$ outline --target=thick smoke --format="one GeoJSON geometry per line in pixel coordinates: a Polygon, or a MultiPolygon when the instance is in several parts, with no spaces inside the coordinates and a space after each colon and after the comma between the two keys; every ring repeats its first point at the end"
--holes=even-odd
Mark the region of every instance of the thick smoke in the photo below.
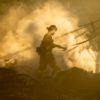
{"type": "MultiPolygon", "coordinates": [[[[24,72],[31,73],[32,69],[37,68],[38,66],[39,57],[36,51],[36,47],[39,46],[42,39],[45,33],[47,32],[46,27],[52,24],[55,24],[58,28],[58,30],[55,36],[54,35],[55,42],[64,46],[68,48],[68,50],[72,48],[74,44],[82,41],[83,40],[87,39],[86,35],[78,38],[75,37],[87,29],[81,29],[83,30],[76,32],[78,33],[72,33],[65,36],[61,37],[62,34],[67,33],[74,30],[78,28],[79,20],[76,16],[66,9],[64,8],[62,4],[56,1],[47,1],[40,5],[39,5],[35,8],[31,8],[31,11],[26,10],[27,6],[26,6],[23,4],[16,6],[11,7],[5,16],[3,18],[0,27],[4,35],[3,34],[3,38],[1,42],[0,56],[3,58],[4,57],[8,57],[10,56],[6,56],[7,55],[13,54],[9,57],[12,57],[17,59],[18,61],[18,65],[20,65],[24,63],[29,66],[30,65],[31,67],[26,68],[25,65],[23,69],[23,67],[17,67],[16,69],[21,72],[24,72]],[[15,52],[15,56],[14,54],[15,52]]],[[[96,55],[94,51],[93,52],[92,47],[88,41],[86,44],[81,45],[72,51],[70,52],[62,52],[64,51],[58,49],[54,49],[53,52],[57,61],[57,63],[63,70],[64,68],[64,60],[66,65],[67,66],[72,67],[76,66],[86,70],[95,72],[96,64],[96,55]]],[[[3,59],[1,59],[1,62],[3,62],[3,59]]]]}

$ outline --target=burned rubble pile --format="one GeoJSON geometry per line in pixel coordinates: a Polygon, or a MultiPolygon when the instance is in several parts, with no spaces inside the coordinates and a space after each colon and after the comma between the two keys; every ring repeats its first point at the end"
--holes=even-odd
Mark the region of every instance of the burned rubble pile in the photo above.
{"type": "Polygon", "coordinates": [[[100,100],[100,74],[97,74],[89,73],[81,69],[75,68],[69,69],[69,70],[58,73],[55,78],[49,77],[50,78],[45,78],[41,80],[42,79],[35,79],[27,75],[21,74],[16,74],[16,72],[14,70],[2,68],[0,70],[0,100],[100,100]]]}

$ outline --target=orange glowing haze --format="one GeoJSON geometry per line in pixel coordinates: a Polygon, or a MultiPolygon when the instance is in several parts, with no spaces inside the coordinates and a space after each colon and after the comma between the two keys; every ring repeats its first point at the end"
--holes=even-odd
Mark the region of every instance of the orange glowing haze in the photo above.
{"type": "MultiPolygon", "coordinates": [[[[70,12],[62,6],[59,2],[49,1],[45,3],[42,6],[38,7],[30,13],[29,14],[25,14],[25,10],[23,8],[19,7],[16,8],[12,7],[7,15],[6,20],[2,21],[2,28],[6,30],[7,30],[6,36],[3,39],[0,51],[0,56],[4,56],[8,54],[11,54],[24,49],[25,48],[32,46],[32,48],[25,51],[19,53],[13,56],[14,57],[20,61],[33,59],[37,56],[38,56],[35,50],[36,46],[38,46],[42,38],[46,32],[46,27],[52,24],[54,24],[58,27],[58,31],[56,33],[54,37],[56,43],[63,45],[61,46],[65,46],[69,49],[73,47],[73,44],[80,42],[86,39],[88,39],[84,36],[77,38],[75,37],[79,34],[85,30],[87,30],[88,29],[83,29],[78,32],[69,34],[63,37],[60,37],[61,35],[68,32],[72,31],[78,28],[79,20],[74,14],[70,12]],[[56,39],[56,37],[59,37],[61,38],[57,39],[56,39]]],[[[69,67],[73,67],[75,66],[87,70],[85,71],[90,71],[95,72],[96,66],[96,51],[95,53],[92,49],[91,50],[92,47],[88,41],[87,43],[81,45],[75,49],[70,52],[64,52],[57,49],[54,50],[54,52],[56,51],[60,52],[63,56],[65,62],[69,67]],[[88,48],[86,47],[90,46],[91,48],[88,48]]]]}

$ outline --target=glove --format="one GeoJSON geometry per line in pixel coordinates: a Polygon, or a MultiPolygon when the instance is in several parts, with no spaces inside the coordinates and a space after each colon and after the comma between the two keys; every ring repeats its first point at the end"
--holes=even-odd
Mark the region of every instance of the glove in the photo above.
{"type": "Polygon", "coordinates": [[[63,50],[66,51],[68,49],[65,47],[63,47],[63,50]]]}

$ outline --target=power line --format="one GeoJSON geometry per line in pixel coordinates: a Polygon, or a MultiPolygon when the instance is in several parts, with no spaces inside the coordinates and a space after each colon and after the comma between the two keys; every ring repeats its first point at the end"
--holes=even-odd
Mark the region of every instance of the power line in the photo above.
{"type": "MultiPolygon", "coordinates": [[[[84,25],[78,26],[81,27],[77,29],[70,32],[64,34],[59,37],[55,38],[58,39],[69,34],[76,32],[82,29],[88,27],[86,26],[92,25],[93,28],[93,24],[94,24],[100,21],[100,19],[98,19],[98,20],[90,22],[90,23],[84,25]]],[[[82,34],[86,33],[84,32],[82,33],[80,34],[82,34]]]]}
{"type": "MultiPolygon", "coordinates": [[[[94,24],[100,21],[100,19],[97,20],[84,25],[80,26],[80,28],[72,31],[64,34],[61,36],[60,35],[60,39],[62,37],[71,33],[77,32],[78,31],[88,26],[89,25],[91,25],[93,29],[92,33],[93,31],[95,34],[96,30],[94,26],[94,24]]],[[[21,50],[14,53],[5,55],[5,56],[0,57],[0,59],[3,59],[9,57],[14,56],[24,51],[31,49],[33,46],[29,46],[31,47],[27,47],[21,50]]],[[[73,47],[74,45],[76,46],[70,49],[66,51],[69,52],[75,49],[80,45],[89,41],[93,39],[99,35],[100,35],[100,34],[97,34],[88,39],[84,41],[74,44],[73,47]]],[[[87,32],[88,31],[84,31],[84,32],[80,34],[80,36],[87,32]]],[[[57,38],[55,39],[58,39],[59,37],[57,38]]]]}

